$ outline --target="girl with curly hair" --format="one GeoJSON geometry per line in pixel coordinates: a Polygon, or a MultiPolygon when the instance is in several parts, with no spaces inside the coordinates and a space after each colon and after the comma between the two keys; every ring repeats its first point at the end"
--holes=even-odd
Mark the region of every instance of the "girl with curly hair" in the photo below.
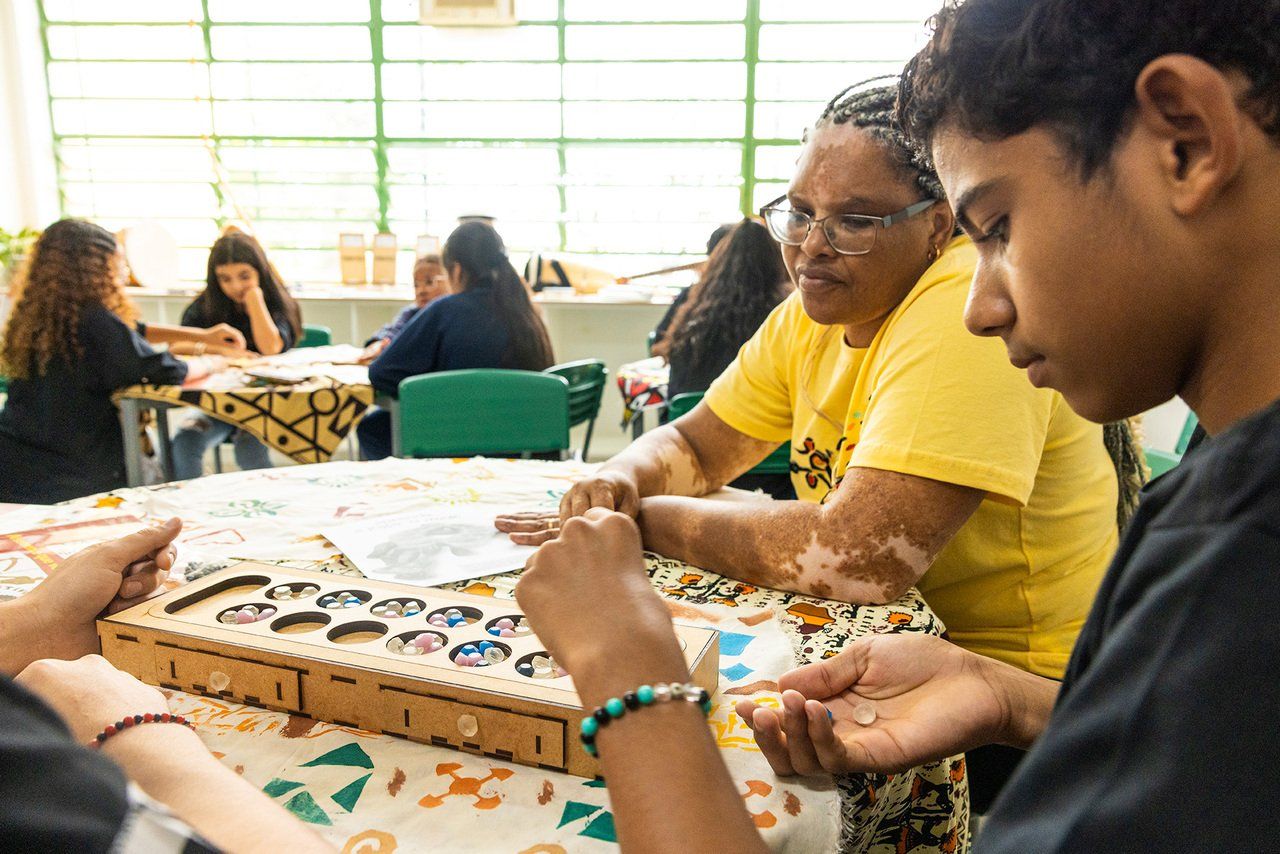
{"type": "Polygon", "coordinates": [[[126,485],[121,428],[111,396],[117,390],[140,383],[174,384],[209,372],[215,365],[203,357],[186,364],[151,347],[147,340],[235,346],[238,334],[221,326],[206,330],[144,325],[137,321],[137,310],[124,291],[125,263],[114,236],[103,228],[81,220],[67,219],[53,224],[41,236],[15,287],[15,302],[0,351],[0,371],[9,377],[9,396],[0,417],[0,503],[53,503],[126,485]]]}
{"type": "MultiPolygon", "coordinates": [[[[183,326],[210,327],[224,323],[243,335],[245,348],[250,354],[276,355],[289,349],[303,336],[300,307],[288,292],[283,281],[256,239],[232,226],[212,246],[208,260],[206,286],[182,314],[183,326]]],[[[259,440],[227,423],[197,415],[187,420],[174,437],[174,476],[178,479],[190,479],[203,475],[203,458],[207,449],[229,438],[233,444],[237,465],[243,470],[271,467],[268,449],[259,440]]],[[[246,355],[242,353],[221,352],[222,356],[246,355]]]]}

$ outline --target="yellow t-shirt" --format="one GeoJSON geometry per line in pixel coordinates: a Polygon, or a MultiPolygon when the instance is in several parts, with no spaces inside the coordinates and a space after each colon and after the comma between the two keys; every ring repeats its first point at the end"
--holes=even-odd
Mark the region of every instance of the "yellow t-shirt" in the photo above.
{"type": "Polygon", "coordinates": [[[959,645],[1041,675],[1060,678],[1116,544],[1117,479],[1099,428],[1074,413],[1056,391],[1035,388],[1008,360],[1001,340],[972,336],[963,325],[963,310],[977,255],[967,237],[953,240],[863,350],[846,345],[841,327],[819,325],[804,313],[800,295],[795,293],[774,311],[705,396],[710,408],[732,428],[763,441],[792,441],[792,479],[801,500],[824,502],[850,466],[899,472],[984,490],[989,495],[938,556],[917,586],[959,645]]]}

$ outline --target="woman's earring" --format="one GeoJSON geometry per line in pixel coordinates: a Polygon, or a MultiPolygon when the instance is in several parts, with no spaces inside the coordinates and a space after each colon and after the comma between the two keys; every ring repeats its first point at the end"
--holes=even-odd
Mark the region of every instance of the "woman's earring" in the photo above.
{"type": "Polygon", "coordinates": [[[928,257],[928,262],[932,263],[940,257],[941,251],[937,245],[931,245],[928,257]]]}

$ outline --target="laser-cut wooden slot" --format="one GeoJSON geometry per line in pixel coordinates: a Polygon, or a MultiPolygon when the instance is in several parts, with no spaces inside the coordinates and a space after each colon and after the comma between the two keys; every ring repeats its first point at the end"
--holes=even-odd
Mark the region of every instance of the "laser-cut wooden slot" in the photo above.
{"type": "MultiPolygon", "coordinates": [[[[516,671],[516,663],[546,649],[532,632],[499,639],[490,630],[497,618],[522,616],[514,601],[244,562],[97,622],[105,658],[145,682],[219,697],[427,743],[585,777],[596,777],[599,765],[577,746],[576,731],[583,713],[570,677],[531,678],[516,671]],[[279,612],[273,618],[240,624],[220,624],[217,616],[233,604],[265,597],[279,612]],[[459,666],[450,658],[462,646],[488,641],[507,653],[505,660],[478,667],[459,666]],[[444,647],[435,652],[406,656],[387,648],[393,639],[405,641],[422,633],[434,634],[444,647]],[[391,600],[423,602],[421,613],[406,617],[374,616],[370,609],[391,600]],[[316,606],[328,594],[355,590],[365,593],[359,605],[325,610],[316,606]],[[319,588],[317,593],[301,599],[275,599],[267,594],[280,586],[319,588]],[[429,615],[458,609],[467,621],[448,629],[429,624],[429,615]]],[[[714,693],[718,677],[718,633],[712,629],[675,625],[694,682],[714,693]]]]}

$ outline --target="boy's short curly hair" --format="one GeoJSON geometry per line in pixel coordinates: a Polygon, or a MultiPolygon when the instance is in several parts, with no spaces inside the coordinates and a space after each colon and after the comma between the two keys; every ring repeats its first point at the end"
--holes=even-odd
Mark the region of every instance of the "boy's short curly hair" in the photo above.
{"type": "Polygon", "coordinates": [[[1004,139],[1040,125],[1054,133],[1086,179],[1105,164],[1128,123],[1134,105],[1136,80],[1144,67],[1158,56],[1177,53],[1193,55],[1219,68],[1239,72],[1250,82],[1244,105],[1268,134],[1280,141],[1280,0],[967,0],[950,0],[934,19],[934,33],[928,45],[909,63],[899,83],[898,114],[901,125],[926,148],[940,125],[953,122],[961,131],[981,138],[1004,139]]]}

